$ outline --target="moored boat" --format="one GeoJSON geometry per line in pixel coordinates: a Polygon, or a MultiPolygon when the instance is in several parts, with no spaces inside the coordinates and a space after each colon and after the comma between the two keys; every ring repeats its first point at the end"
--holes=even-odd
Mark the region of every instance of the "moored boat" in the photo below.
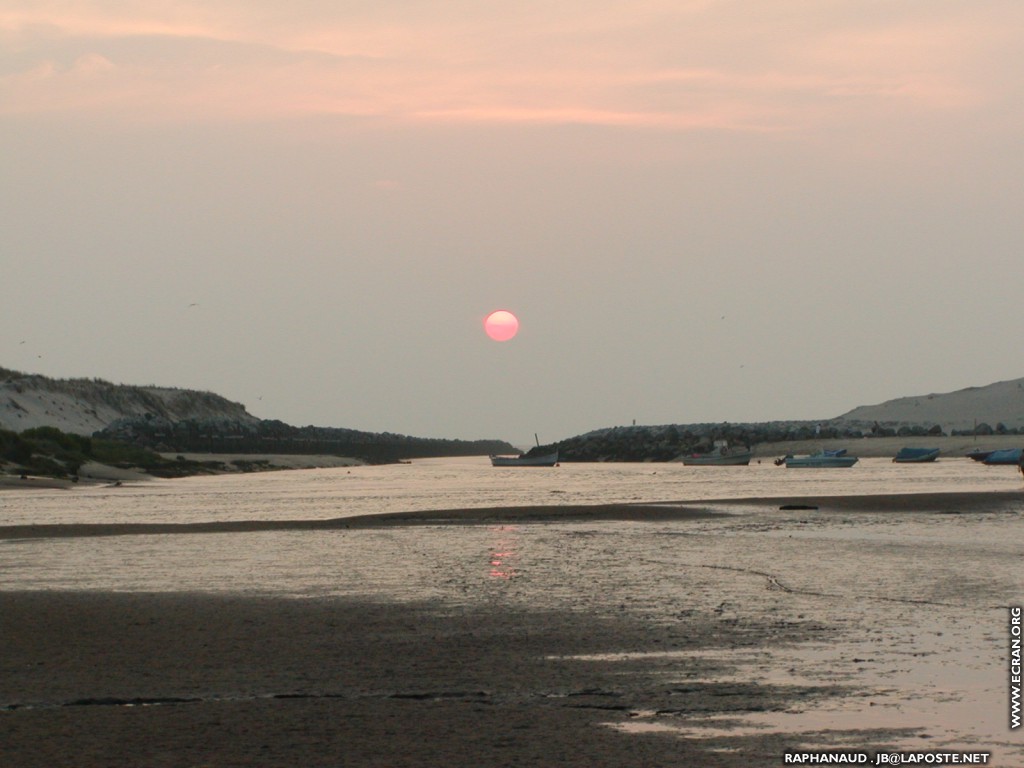
{"type": "Polygon", "coordinates": [[[558,461],[558,451],[555,452],[550,454],[530,456],[526,454],[522,454],[518,456],[507,456],[491,455],[490,459],[493,467],[552,467],[556,465],[558,461]]]}
{"type": "Polygon", "coordinates": [[[683,464],[689,466],[747,466],[753,456],[753,451],[731,451],[726,448],[719,447],[708,453],[698,453],[680,456],[683,464]]]}
{"type": "Polygon", "coordinates": [[[1013,449],[1006,449],[993,451],[982,460],[985,465],[1017,465],[1021,463],[1022,454],[1024,454],[1024,449],[1018,448],[1013,449]]]}
{"type": "Polygon", "coordinates": [[[788,468],[841,468],[850,467],[857,463],[858,458],[854,456],[847,456],[843,450],[843,455],[837,455],[833,452],[825,452],[804,456],[795,456],[789,455],[777,462],[783,464],[788,468]]]}
{"type": "Polygon", "coordinates": [[[979,449],[975,449],[965,454],[966,457],[976,461],[983,461],[988,458],[991,454],[995,452],[994,450],[979,449]]]}
{"type": "Polygon", "coordinates": [[[892,461],[896,463],[921,463],[935,461],[939,455],[941,449],[935,448],[924,448],[906,447],[899,450],[892,461]]]}

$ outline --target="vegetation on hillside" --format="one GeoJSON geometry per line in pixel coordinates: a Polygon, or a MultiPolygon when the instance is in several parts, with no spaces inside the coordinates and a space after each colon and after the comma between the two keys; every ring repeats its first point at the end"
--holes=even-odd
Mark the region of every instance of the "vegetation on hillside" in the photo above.
{"type": "Polygon", "coordinates": [[[750,447],[763,443],[833,439],[857,439],[869,437],[942,435],[940,426],[902,426],[898,428],[876,424],[866,428],[833,419],[827,422],[805,421],[750,423],[717,423],[611,427],[594,431],[533,449],[530,453],[541,455],[558,450],[560,462],[592,462],[599,461],[636,462],[641,461],[662,462],[677,459],[684,455],[711,451],[717,441],[725,441],[728,445],[750,447]]]}
{"type": "MultiPolygon", "coordinates": [[[[193,474],[203,468],[161,458],[160,454],[200,453],[333,455],[357,459],[370,463],[386,463],[415,458],[509,453],[515,450],[508,442],[497,440],[472,441],[426,438],[325,427],[296,427],[277,420],[262,420],[247,412],[244,406],[212,393],[168,387],[119,385],[100,379],[54,379],[0,367],[0,383],[6,387],[11,410],[19,419],[29,414],[36,425],[42,420],[46,426],[19,432],[5,432],[0,444],[0,460],[11,463],[7,470],[62,477],[76,475],[85,460],[141,469],[155,475],[193,474]],[[89,424],[103,426],[93,433],[89,424]]],[[[256,460],[231,462],[234,469],[267,469],[267,462],[256,460]]]]}
{"type": "Polygon", "coordinates": [[[173,459],[166,458],[161,452],[242,453],[326,454],[356,458],[372,463],[396,462],[403,459],[459,455],[479,455],[490,452],[513,452],[511,445],[500,441],[473,441],[439,440],[321,428],[294,428],[279,422],[265,422],[239,434],[239,424],[230,421],[217,425],[182,422],[169,434],[162,432],[148,420],[128,431],[124,423],[119,430],[107,431],[88,437],[64,432],[54,427],[37,427],[20,432],[0,430],[0,473],[69,478],[77,478],[83,465],[90,461],[122,469],[134,469],[159,477],[177,477],[227,470],[249,472],[271,469],[270,463],[255,457],[251,460],[237,459],[228,463],[215,460],[201,462],[191,461],[179,455],[173,459]]]}
{"type": "Polygon", "coordinates": [[[517,452],[508,442],[495,440],[462,440],[413,437],[399,434],[365,432],[351,429],[309,426],[297,427],[275,420],[263,420],[253,423],[227,419],[187,419],[174,422],[157,417],[121,419],[96,434],[105,438],[164,452],[239,453],[268,454],[323,454],[355,458],[371,463],[390,463],[406,459],[451,456],[465,456],[517,452]]]}
{"type": "MultiPolygon", "coordinates": [[[[515,448],[505,441],[420,438],[400,434],[363,432],[354,429],[310,426],[296,427],[277,420],[261,420],[248,413],[243,406],[211,393],[172,388],[117,385],[98,379],[57,380],[0,368],[0,380],[13,387],[12,402],[24,391],[72,395],[70,410],[81,410],[97,419],[102,410],[105,428],[89,437],[65,433],[51,425],[17,433],[0,431],[0,460],[8,465],[6,470],[63,477],[76,475],[84,462],[91,460],[118,467],[136,468],[158,476],[174,476],[226,468],[222,462],[198,463],[166,459],[161,454],[199,453],[222,454],[323,454],[348,457],[371,463],[386,463],[416,458],[516,453],[515,448]],[[109,423],[112,414],[124,415],[109,423]]],[[[603,428],[536,448],[530,453],[549,453],[557,448],[561,461],[671,461],[687,454],[710,451],[718,440],[733,446],[754,446],[762,443],[897,436],[920,437],[945,434],[940,424],[864,421],[841,417],[832,420],[749,423],[715,423],[603,428]]],[[[950,429],[951,435],[1024,434],[1024,429],[975,423],[970,433],[950,429]]],[[[268,467],[258,459],[232,462],[235,470],[252,471],[268,467]]]]}
{"type": "Polygon", "coordinates": [[[150,450],[113,440],[86,437],[67,433],[53,427],[37,427],[19,433],[0,429],[0,464],[7,473],[36,475],[63,478],[76,478],[83,464],[92,461],[119,468],[140,470],[159,477],[177,477],[211,471],[202,464],[181,459],[169,460],[150,450]]]}

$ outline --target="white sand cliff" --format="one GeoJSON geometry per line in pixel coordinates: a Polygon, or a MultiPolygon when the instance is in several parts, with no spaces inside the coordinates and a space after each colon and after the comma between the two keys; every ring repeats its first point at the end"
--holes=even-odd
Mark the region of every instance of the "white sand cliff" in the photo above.
{"type": "Polygon", "coordinates": [[[972,387],[948,393],[904,397],[887,401],[877,405],[859,406],[838,418],[845,421],[933,425],[939,425],[944,432],[972,430],[978,425],[986,424],[994,428],[1000,423],[1009,429],[1024,428],[1024,379],[1016,379],[978,387],[972,387]]]}
{"type": "Polygon", "coordinates": [[[131,417],[144,417],[148,414],[165,417],[172,421],[187,419],[222,418],[256,424],[259,420],[247,412],[244,406],[211,393],[162,387],[142,387],[115,385],[105,381],[83,379],[55,380],[40,376],[26,375],[9,378],[0,383],[0,428],[18,432],[41,426],[55,427],[67,433],[89,436],[120,418],[131,417]]]}

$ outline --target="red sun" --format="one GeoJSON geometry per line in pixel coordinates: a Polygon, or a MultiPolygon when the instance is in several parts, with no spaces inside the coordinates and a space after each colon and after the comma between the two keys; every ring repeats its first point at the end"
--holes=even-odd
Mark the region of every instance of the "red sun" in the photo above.
{"type": "Polygon", "coordinates": [[[490,338],[496,341],[506,341],[511,339],[517,334],[519,326],[519,322],[515,315],[508,311],[504,310],[498,310],[489,314],[484,321],[484,327],[485,331],[490,338]]]}

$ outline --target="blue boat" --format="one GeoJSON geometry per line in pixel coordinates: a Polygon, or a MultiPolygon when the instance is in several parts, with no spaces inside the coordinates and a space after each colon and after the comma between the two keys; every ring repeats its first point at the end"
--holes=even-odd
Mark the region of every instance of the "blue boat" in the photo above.
{"type": "Polygon", "coordinates": [[[905,447],[899,451],[892,461],[896,463],[922,463],[935,461],[939,455],[941,449],[935,448],[917,448],[905,447]]]}
{"type": "Polygon", "coordinates": [[[1018,448],[1013,449],[1007,449],[994,451],[987,456],[982,462],[987,465],[1020,465],[1022,454],[1024,454],[1024,449],[1018,448]]]}
{"type": "Polygon", "coordinates": [[[994,450],[975,449],[965,454],[966,457],[976,461],[982,462],[995,452],[994,450]]]}
{"type": "Polygon", "coordinates": [[[852,467],[859,459],[854,456],[847,456],[844,449],[840,455],[835,452],[823,452],[806,456],[786,456],[782,461],[787,468],[839,468],[852,467]]]}

